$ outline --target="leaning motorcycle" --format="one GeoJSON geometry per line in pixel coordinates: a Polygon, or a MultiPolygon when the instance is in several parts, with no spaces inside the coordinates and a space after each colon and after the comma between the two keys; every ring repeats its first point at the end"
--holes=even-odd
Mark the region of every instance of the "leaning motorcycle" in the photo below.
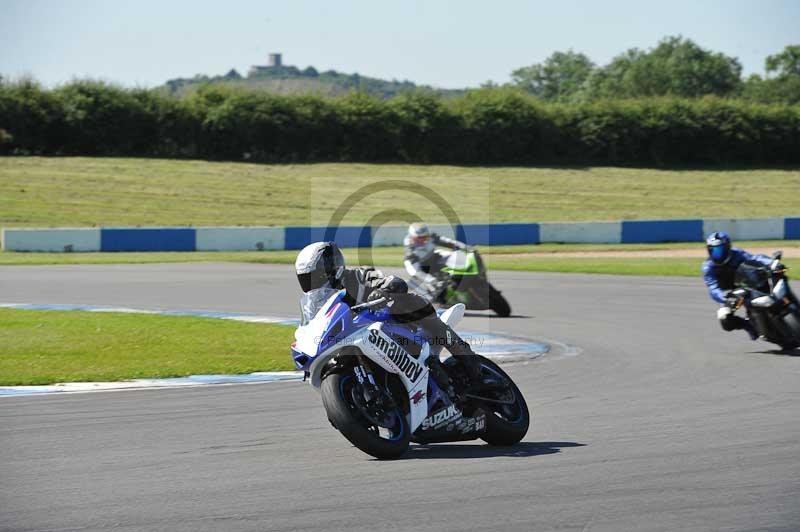
{"type": "Polygon", "coordinates": [[[772,256],[772,260],[769,266],[744,262],[737,268],[734,278],[735,289],[729,292],[726,304],[734,312],[744,306],[750,321],[758,335],[764,339],[780,346],[785,350],[790,350],[800,346],[800,305],[789,285],[785,267],[780,262],[783,252],[777,251],[772,256]]]}
{"type": "MultiPolygon", "coordinates": [[[[530,421],[528,407],[519,389],[507,374],[491,360],[480,356],[481,370],[488,385],[475,389],[468,386],[469,380],[461,364],[453,357],[441,358],[441,349],[419,327],[395,322],[391,316],[385,299],[350,307],[344,302],[345,292],[322,288],[305,294],[301,302],[302,321],[295,334],[292,355],[297,368],[303,371],[313,387],[320,390],[328,420],[341,434],[362,451],[379,459],[397,458],[405,453],[411,442],[426,444],[481,439],[492,445],[514,445],[526,435],[530,421]]],[[[451,328],[462,318],[464,305],[456,305],[439,315],[451,328]]]]}
{"type": "Polygon", "coordinates": [[[504,296],[488,281],[486,268],[478,250],[470,249],[466,251],[459,250],[451,251],[436,250],[436,259],[433,264],[439,264],[431,274],[438,280],[434,283],[426,282],[424,273],[415,275],[408,281],[409,290],[432,302],[447,308],[460,302],[469,310],[493,310],[498,316],[505,317],[511,315],[511,308],[504,296]]]}

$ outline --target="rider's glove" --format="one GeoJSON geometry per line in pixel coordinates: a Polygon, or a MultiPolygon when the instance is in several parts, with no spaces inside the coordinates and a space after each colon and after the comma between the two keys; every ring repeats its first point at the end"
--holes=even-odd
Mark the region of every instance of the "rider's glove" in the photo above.
{"type": "Polygon", "coordinates": [[[390,276],[381,279],[378,285],[370,293],[367,299],[369,301],[374,301],[383,298],[392,299],[392,296],[398,294],[403,294],[408,292],[408,287],[405,281],[398,277],[390,276]]]}
{"type": "Polygon", "coordinates": [[[432,287],[436,293],[442,292],[446,288],[448,284],[450,279],[448,275],[443,273],[439,273],[431,283],[432,287]]]}
{"type": "Polygon", "coordinates": [[[382,298],[384,298],[387,296],[380,290],[372,290],[374,291],[370,292],[367,298],[367,302],[370,302],[375,301],[382,298]]]}

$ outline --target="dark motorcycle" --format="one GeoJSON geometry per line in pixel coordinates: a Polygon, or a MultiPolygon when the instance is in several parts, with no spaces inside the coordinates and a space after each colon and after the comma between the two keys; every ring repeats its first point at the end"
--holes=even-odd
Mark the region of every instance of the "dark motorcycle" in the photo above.
{"type": "Polygon", "coordinates": [[[726,305],[734,311],[744,307],[757,334],[765,340],[776,344],[786,351],[800,347],[800,304],[789,286],[785,267],[780,262],[783,252],[777,251],[772,256],[772,261],[769,266],[744,262],[737,268],[734,278],[735,289],[729,292],[726,305]]]}
{"type": "Polygon", "coordinates": [[[437,283],[429,283],[417,275],[408,280],[409,289],[432,303],[436,303],[443,307],[450,307],[460,302],[469,310],[492,310],[500,317],[508,317],[511,313],[510,305],[500,291],[489,283],[486,268],[478,251],[472,248],[466,251],[457,250],[448,252],[437,250],[438,266],[430,273],[437,278],[437,283]]]}

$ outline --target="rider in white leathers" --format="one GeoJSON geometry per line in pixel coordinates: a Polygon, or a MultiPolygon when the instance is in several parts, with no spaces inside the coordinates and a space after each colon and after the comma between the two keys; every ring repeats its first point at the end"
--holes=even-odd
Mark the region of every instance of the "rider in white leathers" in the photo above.
{"type": "Polygon", "coordinates": [[[442,281],[437,275],[442,267],[443,263],[441,256],[435,253],[436,246],[457,250],[467,251],[469,247],[460,241],[442,236],[432,232],[425,223],[414,223],[409,226],[408,233],[404,239],[404,266],[409,275],[433,286],[439,286],[442,281]]]}

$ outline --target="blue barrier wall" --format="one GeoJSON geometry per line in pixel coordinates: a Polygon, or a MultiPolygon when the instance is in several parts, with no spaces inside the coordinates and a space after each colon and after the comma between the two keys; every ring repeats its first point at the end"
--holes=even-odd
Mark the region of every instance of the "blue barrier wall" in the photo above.
{"type": "Polygon", "coordinates": [[[372,243],[372,231],[371,227],[356,226],[341,226],[337,228],[325,227],[285,227],[285,235],[284,248],[288,250],[301,249],[312,242],[325,241],[334,241],[341,247],[371,247],[372,243]]]}
{"type": "Polygon", "coordinates": [[[668,221],[622,221],[622,228],[621,243],[647,243],[670,242],[682,242],[701,241],[703,237],[703,220],[672,220],[668,221]]]}
{"type": "Polygon", "coordinates": [[[504,224],[464,224],[457,226],[456,238],[471,245],[503,245],[536,244],[540,243],[539,223],[506,223],[504,224]]]}
{"type": "Polygon", "coordinates": [[[101,236],[100,251],[109,252],[132,251],[196,251],[196,232],[194,228],[114,228],[112,229],[101,229],[101,236]]]}
{"type": "Polygon", "coordinates": [[[784,221],[784,239],[800,239],[800,217],[796,218],[786,218],[784,221]]]}
{"type": "MultiPolygon", "coordinates": [[[[371,247],[378,227],[351,226],[329,227],[296,226],[289,227],[148,228],[57,229],[2,229],[3,249],[11,251],[173,251],[277,249],[296,250],[316,241],[333,240],[343,247],[371,247]]],[[[472,245],[514,245],[556,242],[656,243],[661,242],[701,242],[706,232],[726,230],[734,240],[800,239],[800,217],[783,218],[625,221],[613,222],[461,224],[451,234],[449,225],[435,229],[472,245]]],[[[405,226],[384,226],[376,244],[390,246],[402,245],[405,226]]]]}

